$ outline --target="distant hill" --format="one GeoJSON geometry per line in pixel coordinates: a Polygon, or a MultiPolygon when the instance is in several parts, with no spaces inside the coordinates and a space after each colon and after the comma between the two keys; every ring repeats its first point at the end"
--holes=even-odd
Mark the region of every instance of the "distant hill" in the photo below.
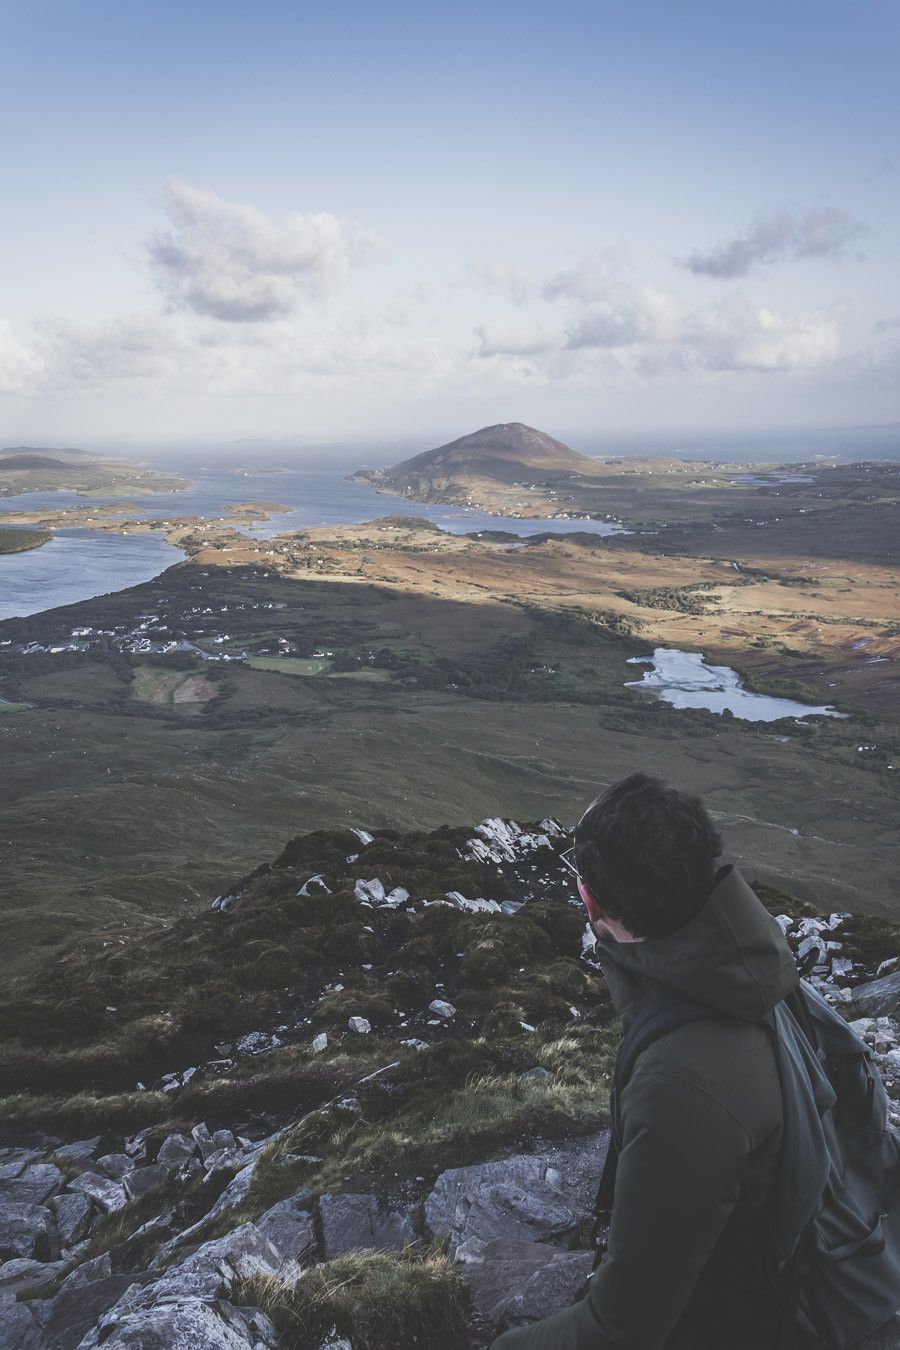
{"type": "Polygon", "coordinates": [[[6,465],[7,457],[20,455],[35,456],[47,456],[63,460],[67,463],[75,459],[95,459],[99,457],[93,453],[82,449],[24,445],[0,448],[0,460],[6,465]]]}
{"type": "Polygon", "coordinates": [[[488,426],[380,471],[363,470],[354,477],[383,486],[405,489],[414,494],[444,488],[453,482],[464,483],[474,480],[490,480],[505,484],[538,481],[542,483],[597,472],[597,463],[543,432],[518,422],[488,426]]]}
{"type": "Polygon", "coordinates": [[[44,455],[35,453],[27,453],[0,456],[0,471],[29,470],[62,469],[69,467],[64,461],[44,455]]]}

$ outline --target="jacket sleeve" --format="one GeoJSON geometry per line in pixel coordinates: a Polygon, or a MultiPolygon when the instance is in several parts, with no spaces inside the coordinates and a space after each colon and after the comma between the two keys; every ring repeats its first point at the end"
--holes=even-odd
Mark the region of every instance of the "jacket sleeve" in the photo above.
{"type": "Polygon", "coordinates": [[[736,1202],[747,1170],[752,1141],[744,1125],[705,1088],[667,1069],[637,1070],[622,1094],[623,1146],[619,1158],[607,1256],[590,1281],[588,1295],[569,1308],[533,1326],[509,1331],[493,1343],[497,1350],[661,1350],[674,1328],[736,1202]]]}

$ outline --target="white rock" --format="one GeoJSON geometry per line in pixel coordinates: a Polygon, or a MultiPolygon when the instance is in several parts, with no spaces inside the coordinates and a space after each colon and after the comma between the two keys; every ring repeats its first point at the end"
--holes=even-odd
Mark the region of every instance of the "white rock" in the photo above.
{"type": "Polygon", "coordinates": [[[314,885],[331,895],[331,890],[325,882],[321,874],[316,874],[308,879],[298,891],[296,895],[308,897],[311,893],[309,888],[314,885]]]}
{"type": "Polygon", "coordinates": [[[429,1005],[429,1010],[448,1020],[454,1016],[457,1010],[454,1005],[445,1000],[435,999],[429,1005]]]}
{"type": "Polygon", "coordinates": [[[351,827],[351,831],[357,838],[362,845],[366,846],[374,842],[374,835],[363,829],[351,827]]]}
{"type": "Polygon", "coordinates": [[[326,1032],[321,1032],[315,1036],[311,1043],[311,1048],[314,1053],[319,1053],[325,1050],[328,1044],[328,1038],[326,1032]]]}
{"type": "Polygon", "coordinates": [[[371,1025],[367,1018],[359,1016],[351,1016],[348,1020],[348,1025],[349,1029],[359,1034],[369,1034],[371,1030],[371,1025]]]}

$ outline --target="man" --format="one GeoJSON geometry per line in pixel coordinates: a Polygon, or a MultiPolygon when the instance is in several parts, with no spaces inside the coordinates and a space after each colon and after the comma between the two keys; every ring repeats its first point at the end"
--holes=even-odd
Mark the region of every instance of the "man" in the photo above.
{"type": "Polygon", "coordinates": [[[759,1020],[800,982],[796,964],[777,923],[733,866],[719,866],[721,840],[699,800],[644,774],[634,774],[614,784],[592,802],[576,827],[573,854],[578,884],[616,1011],[625,1030],[642,1000],[662,986],[708,1005],[715,1016],[669,1031],[643,1051],[620,1098],[622,1146],[619,1156],[607,1252],[581,1301],[530,1327],[511,1329],[494,1341],[495,1350],[776,1350],[781,1295],[768,1259],[767,1220],[776,1182],[782,1133],[782,1098],[774,1047],[759,1020]]]}

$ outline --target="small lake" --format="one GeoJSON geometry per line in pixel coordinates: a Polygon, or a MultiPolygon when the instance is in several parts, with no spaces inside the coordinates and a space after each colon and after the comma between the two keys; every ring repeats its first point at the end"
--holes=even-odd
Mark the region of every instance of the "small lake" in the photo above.
{"type": "MultiPolygon", "coordinates": [[[[399,496],[380,494],[366,484],[349,482],[346,468],[301,467],[266,473],[205,468],[190,479],[188,490],[121,497],[81,497],[71,491],[35,492],[0,498],[0,525],[6,512],[132,502],[136,510],[123,507],[123,515],[167,520],[179,516],[221,517],[229,506],[244,502],[277,502],[287,509],[253,525],[237,527],[244,533],[264,540],[275,534],[320,526],[354,524],[389,515],[424,517],[453,534],[500,530],[523,537],[549,532],[557,534],[588,533],[604,536],[630,532],[618,523],[591,519],[510,518],[492,515],[471,508],[420,503],[399,496]]],[[[34,613],[147,581],[186,555],[155,534],[109,534],[72,527],[57,531],[54,541],[35,550],[0,556],[0,618],[34,613]]]]}
{"type": "Polygon", "coordinates": [[[753,693],[742,688],[739,677],[732,668],[706,664],[701,654],[659,647],[655,649],[652,657],[633,657],[627,664],[652,666],[639,680],[626,682],[626,686],[650,693],[677,708],[703,708],[718,714],[728,710],[736,717],[754,721],[769,722],[785,717],[801,717],[813,715],[840,717],[846,716],[831,707],[807,705],[794,700],[753,693]]]}

